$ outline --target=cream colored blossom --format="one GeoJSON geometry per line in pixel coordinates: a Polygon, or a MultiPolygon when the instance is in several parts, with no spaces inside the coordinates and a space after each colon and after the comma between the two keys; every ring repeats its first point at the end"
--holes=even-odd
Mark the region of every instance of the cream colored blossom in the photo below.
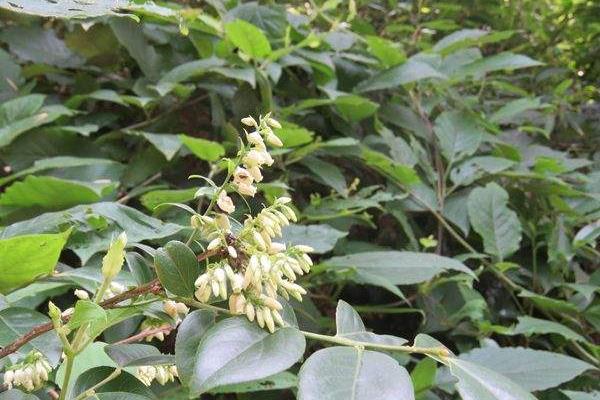
{"type": "Polygon", "coordinates": [[[229,214],[235,211],[235,206],[233,203],[232,199],[228,196],[224,190],[222,190],[219,194],[217,201],[217,205],[218,205],[220,209],[229,214]]]}

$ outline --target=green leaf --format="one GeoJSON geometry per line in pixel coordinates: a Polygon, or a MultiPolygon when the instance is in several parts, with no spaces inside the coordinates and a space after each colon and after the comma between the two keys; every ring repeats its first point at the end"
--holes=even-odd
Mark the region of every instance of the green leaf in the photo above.
{"type": "Polygon", "coordinates": [[[157,365],[171,365],[175,363],[175,357],[170,354],[161,354],[157,348],[151,345],[134,343],[132,344],[114,344],[105,346],[104,349],[105,353],[116,363],[121,367],[157,365]]]}
{"type": "Polygon", "coordinates": [[[563,300],[555,298],[545,296],[532,292],[526,290],[522,290],[519,294],[519,297],[523,297],[534,303],[538,307],[544,310],[549,311],[555,313],[560,313],[577,314],[579,310],[576,305],[568,301],[563,300]]]}
{"type": "Polygon", "coordinates": [[[197,396],[219,386],[234,384],[265,378],[279,372],[286,370],[301,358],[305,349],[305,343],[304,336],[295,328],[281,328],[271,334],[242,317],[233,317],[221,321],[209,329],[199,343],[193,357],[194,361],[193,375],[190,382],[191,396],[197,396]]]}
{"type": "Polygon", "coordinates": [[[178,241],[169,241],[164,247],[157,249],[154,255],[154,261],[157,274],[162,284],[167,290],[176,295],[186,297],[193,297],[195,289],[194,283],[200,273],[198,262],[195,254],[190,248],[183,243],[178,241]]]}
{"type": "Polygon", "coordinates": [[[456,358],[448,358],[451,373],[460,380],[456,385],[462,400],[535,400],[537,399],[517,384],[506,377],[480,365],[475,364],[456,358]]]}
{"type": "Polygon", "coordinates": [[[363,81],[355,87],[357,92],[365,92],[386,89],[390,89],[425,79],[437,78],[438,79],[447,79],[446,76],[436,70],[428,64],[420,61],[412,60],[408,60],[407,62],[377,74],[369,79],[363,81]]]}
{"type": "Polygon", "coordinates": [[[48,275],[53,272],[61,252],[71,232],[70,229],[62,233],[54,234],[24,235],[0,240],[0,274],[2,278],[0,281],[0,292],[5,293],[31,282],[40,277],[48,275]]]}
{"type": "Polygon", "coordinates": [[[360,316],[349,304],[342,300],[339,300],[336,310],[336,336],[345,338],[361,342],[382,344],[399,346],[405,344],[408,340],[390,335],[381,335],[370,332],[367,331],[360,316]]]}
{"type": "MultiPolygon", "coordinates": [[[[80,353],[75,356],[72,374],[69,386],[72,389],[77,378],[87,370],[100,366],[117,367],[117,366],[106,354],[103,350],[107,343],[99,342],[92,342],[80,353]]],[[[66,363],[62,363],[56,372],[56,376],[55,381],[59,387],[62,387],[66,367],[66,363]]]]}
{"type": "Polygon", "coordinates": [[[173,190],[156,190],[148,192],[141,196],[140,200],[142,203],[148,210],[153,211],[160,205],[166,203],[185,203],[193,200],[198,189],[194,188],[189,189],[173,190]]]}
{"type": "Polygon", "coordinates": [[[51,213],[46,213],[32,219],[16,223],[4,228],[0,228],[0,238],[8,238],[19,235],[46,232],[55,232],[65,228],[64,226],[74,225],[78,226],[78,230],[68,243],[67,248],[72,249],[80,258],[84,264],[92,256],[98,252],[106,250],[112,239],[125,230],[130,243],[138,243],[143,241],[168,237],[181,231],[184,227],[171,223],[165,223],[159,220],[148,216],[135,209],[113,202],[101,202],[88,205],[78,206],[67,210],[51,213]]]}
{"type": "MultiPolygon", "coordinates": [[[[117,377],[102,385],[93,392],[97,393],[92,397],[102,400],[121,400],[128,399],[132,400],[155,399],[159,398],[154,393],[132,374],[126,371],[122,371],[117,377]],[[114,395],[119,396],[115,399],[114,395]]],[[[86,370],[78,376],[72,387],[72,392],[73,399],[82,394],[92,387],[108,377],[112,373],[114,372],[114,368],[107,366],[99,366],[86,370]]]]}
{"type": "Polygon", "coordinates": [[[380,105],[366,98],[356,95],[343,95],[335,98],[334,104],[339,113],[347,120],[351,122],[358,122],[373,115],[379,107],[380,105]]]}
{"type": "Polygon", "coordinates": [[[434,386],[437,370],[437,364],[435,360],[431,358],[428,357],[424,358],[416,364],[410,375],[414,386],[415,393],[418,394],[427,390],[434,386]]]}
{"type": "Polygon", "coordinates": [[[18,86],[23,83],[23,79],[21,75],[21,68],[9,54],[0,48],[0,100],[12,97],[12,93],[14,93],[13,85],[18,86]]]}
{"type": "Polygon", "coordinates": [[[363,147],[362,150],[361,157],[366,164],[380,172],[401,185],[412,185],[421,181],[420,180],[415,170],[411,166],[402,164],[395,162],[382,153],[363,147]]]}
{"type": "Polygon", "coordinates": [[[516,54],[509,52],[504,52],[475,61],[461,68],[459,74],[460,76],[473,75],[481,75],[492,72],[503,70],[512,70],[537,66],[543,65],[543,63],[534,60],[524,55],[516,54]]]}
{"type": "Polygon", "coordinates": [[[44,97],[40,95],[28,95],[8,101],[0,105],[0,147],[6,146],[23,133],[36,127],[50,123],[62,116],[71,114],[73,112],[59,105],[42,107],[44,97]]]}
{"type": "Polygon", "coordinates": [[[284,121],[280,121],[282,128],[276,131],[277,136],[281,139],[285,147],[295,147],[312,142],[315,133],[300,126],[290,122],[284,121]]]}
{"type": "Polygon", "coordinates": [[[100,201],[103,196],[108,194],[115,186],[109,182],[107,183],[92,183],[80,182],[62,179],[49,176],[35,176],[31,175],[26,177],[23,181],[15,183],[6,189],[6,191],[0,195],[0,210],[4,209],[11,210],[21,208],[37,208],[49,210],[56,210],[63,209],[75,206],[79,204],[86,204],[100,201]]]}
{"type": "Polygon", "coordinates": [[[406,61],[406,55],[402,50],[392,42],[378,36],[369,36],[364,37],[368,45],[368,51],[377,58],[384,67],[389,68],[406,61]]]}
{"type": "Polygon", "coordinates": [[[175,155],[181,147],[181,141],[177,135],[173,134],[165,134],[153,133],[142,131],[128,131],[125,133],[131,134],[138,135],[143,137],[149,142],[158,150],[163,154],[168,161],[172,160],[175,155]]]}
{"type": "Polygon", "coordinates": [[[60,168],[62,169],[66,169],[82,167],[97,168],[102,170],[112,168],[119,169],[122,167],[119,163],[106,159],[88,158],[78,157],[61,156],[57,157],[53,157],[36,160],[32,166],[21,170],[13,174],[3,178],[0,178],[0,185],[4,185],[23,176],[36,173],[42,171],[60,168]]]}
{"type": "Polygon", "coordinates": [[[318,181],[334,189],[335,191],[344,195],[347,191],[347,187],[345,177],[341,170],[334,164],[327,162],[315,157],[310,156],[305,158],[300,162],[318,178],[318,181]]]}
{"type": "Polygon", "coordinates": [[[570,399],[568,400],[600,400],[600,391],[595,391],[590,393],[573,391],[565,390],[561,390],[562,393],[570,399]]]}
{"type": "Polygon", "coordinates": [[[433,46],[432,50],[436,52],[440,52],[449,47],[454,46],[458,43],[465,41],[471,41],[480,38],[490,33],[486,30],[474,29],[461,29],[450,34],[441,39],[433,46]]]}
{"type": "Polygon", "coordinates": [[[500,123],[504,124],[509,123],[518,115],[526,111],[541,108],[542,106],[540,97],[535,98],[523,98],[512,101],[504,105],[490,116],[489,120],[496,123],[500,123]]]}
{"type": "MultiPolygon", "coordinates": [[[[0,38],[8,44],[12,53],[15,53],[21,60],[54,66],[61,68],[74,68],[83,66],[84,60],[71,51],[62,40],[57,37],[55,29],[45,29],[38,25],[31,25],[29,26],[15,26],[3,29],[0,38]]],[[[0,0],[0,7],[6,1],[0,0]]]]}
{"type": "Polygon", "coordinates": [[[211,390],[210,393],[213,394],[238,393],[246,393],[287,389],[295,388],[298,384],[298,380],[297,376],[290,372],[284,371],[265,378],[245,383],[236,384],[221,386],[211,390]]]}
{"type": "Polygon", "coordinates": [[[259,59],[264,58],[271,53],[271,47],[267,38],[261,30],[254,25],[243,20],[237,19],[233,21],[225,24],[225,31],[228,39],[237,47],[252,58],[259,59]]]}
{"type": "Polygon", "coordinates": [[[194,155],[203,160],[211,162],[218,160],[225,154],[225,150],[223,146],[219,143],[200,138],[193,137],[181,134],[183,135],[179,135],[181,141],[194,155]]]}
{"type": "Polygon", "coordinates": [[[556,322],[527,316],[522,316],[518,318],[518,323],[514,328],[512,332],[514,334],[522,334],[528,336],[539,334],[558,334],[569,340],[573,340],[585,342],[585,338],[566,326],[556,322]]]}
{"type": "Polygon", "coordinates": [[[33,0],[0,0],[0,8],[4,8],[16,12],[23,13],[45,17],[66,18],[87,18],[106,15],[124,15],[116,12],[130,3],[126,0],[96,0],[92,2],[83,2],[76,0],[63,0],[56,2],[33,0]]]}
{"type": "Polygon", "coordinates": [[[215,323],[215,313],[204,310],[196,310],[188,315],[179,326],[175,346],[175,354],[179,377],[184,385],[189,386],[194,374],[196,359],[195,355],[203,338],[206,333],[215,323]]]}
{"type": "Polygon", "coordinates": [[[476,232],[483,238],[485,251],[501,260],[511,255],[518,250],[521,239],[521,225],[516,213],[507,207],[509,197],[507,192],[497,184],[492,182],[484,188],[479,187],[473,190],[469,196],[468,201],[468,213],[471,224],[476,232]]]}
{"type": "Polygon", "coordinates": [[[397,361],[385,354],[371,351],[347,347],[330,347],[316,352],[309,357],[300,369],[298,389],[298,400],[387,400],[391,399],[414,400],[414,391],[407,371],[399,365],[397,361]]]}
{"type": "Polygon", "coordinates": [[[293,224],[287,226],[282,229],[282,242],[291,245],[307,245],[313,248],[315,254],[322,254],[332,250],[335,246],[338,240],[348,235],[348,233],[336,229],[328,225],[323,224],[307,225],[299,225],[293,224]]]}
{"type": "Polygon", "coordinates": [[[75,329],[84,324],[90,323],[91,324],[106,324],[107,320],[107,313],[102,307],[90,300],[79,300],[75,305],[74,312],[67,325],[71,330],[75,329]]]}
{"type": "Polygon", "coordinates": [[[454,162],[472,154],[478,149],[484,133],[482,129],[478,127],[473,118],[467,114],[460,112],[452,111],[450,112],[444,112],[437,117],[435,121],[434,132],[439,141],[443,154],[449,162],[454,162]]]}
{"type": "Polygon", "coordinates": [[[459,359],[482,366],[504,376],[529,391],[545,390],[559,385],[576,377],[585,371],[595,367],[578,359],[563,354],[559,354],[546,351],[536,350],[517,347],[503,347],[489,346],[483,348],[479,348],[460,355],[459,359]]]}
{"type": "Polygon", "coordinates": [[[459,271],[474,276],[473,272],[463,264],[457,260],[428,253],[421,253],[402,251],[374,251],[334,257],[322,262],[327,266],[339,270],[345,268],[355,269],[356,281],[366,283],[373,283],[375,278],[393,285],[408,285],[427,281],[439,274],[450,270],[459,271]]]}
{"type": "Polygon", "coordinates": [[[155,47],[148,42],[144,33],[143,26],[128,18],[114,18],[110,20],[109,24],[120,44],[127,49],[128,52],[135,61],[145,76],[150,78],[154,78],[158,77],[159,73],[162,68],[163,60],[160,54],[156,51],[155,47]]]}
{"type": "MultiPolygon", "coordinates": [[[[0,310],[0,346],[4,347],[32,330],[36,326],[50,322],[48,317],[34,310],[17,307],[11,307],[0,310]]],[[[56,366],[60,360],[62,352],[62,347],[59,339],[55,332],[50,331],[34,339],[27,343],[16,352],[23,357],[33,350],[36,349],[47,357],[52,366],[56,366]]]]}
{"type": "MultiPolygon", "coordinates": [[[[163,96],[172,91],[179,83],[193,78],[198,77],[210,72],[225,73],[232,70],[223,68],[226,64],[223,60],[215,57],[197,60],[181,64],[171,70],[162,76],[155,87],[158,93],[163,96]]],[[[252,77],[246,77],[253,80],[251,82],[252,87],[254,84],[254,74],[252,71],[252,77]]]]}

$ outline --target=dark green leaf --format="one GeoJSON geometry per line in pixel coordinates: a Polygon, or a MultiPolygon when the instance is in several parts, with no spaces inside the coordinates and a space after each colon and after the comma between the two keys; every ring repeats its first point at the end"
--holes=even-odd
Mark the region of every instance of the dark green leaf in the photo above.
{"type": "Polygon", "coordinates": [[[290,367],[302,357],[305,347],[305,341],[303,335],[295,328],[280,328],[275,333],[271,334],[242,317],[235,317],[226,319],[218,323],[208,330],[201,340],[195,353],[193,373],[190,383],[191,393],[196,396],[219,386],[234,384],[265,378],[290,367]]]}
{"type": "Polygon", "coordinates": [[[200,273],[198,262],[196,256],[192,250],[182,242],[176,241],[171,241],[163,247],[155,251],[154,258],[154,262],[157,274],[164,287],[170,292],[179,296],[188,297],[192,297],[195,290],[194,283],[200,273]]]}

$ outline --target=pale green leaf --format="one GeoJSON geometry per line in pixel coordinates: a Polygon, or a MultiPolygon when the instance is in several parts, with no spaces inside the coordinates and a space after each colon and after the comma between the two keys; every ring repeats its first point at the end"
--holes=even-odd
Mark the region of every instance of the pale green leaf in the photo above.
{"type": "Polygon", "coordinates": [[[179,135],[181,141],[193,154],[199,158],[210,162],[215,161],[221,158],[225,153],[225,149],[221,144],[201,138],[198,138],[185,135],[179,135]]]}
{"type": "Polygon", "coordinates": [[[267,38],[259,28],[252,24],[243,20],[237,19],[231,22],[230,22],[225,25],[225,31],[228,39],[237,47],[249,56],[258,59],[264,58],[271,53],[271,47],[267,38]]]}
{"type": "Polygon", "coordinates": [[[5,293],[31,282],[40,277],[48,275],[53,272],[61,252],[69,236],[71,229],[61,233],[53,234],[24,235],[0,240],[0,275],[2,278],[0,281],[0,292],[5,293]]]}
{"type": "Polygon", "coordinates": [[[305,341],[303,336],[297,329],[288,327],[278,329],[272,334],[252,323],[243,317],[234,317],[221,321],[209,329],[201,340],[196,351],[192,356],[194,360],[194,371],[190,381],[191,395],[197,396],[219,386],[234,384],[265,378],[279,372],[286,370],[301,358],[305,349],[305,341]]]}
{"type": "Polygon", "coordinates": [[[406,370],[399,365],[397,361],[385,354],[377,352],[348,347],[332,347],[314,352],[303,365],[299,372],[298,400],[387,400],[391,399],[414,400],[414,392],[410,378],[406,370]]]}
{"type": "Polygon", "coordinates": [[[441,73],[428,64],[421,61],[409,60],[407,62],[384,71],[360,83],[355,89],[359,92],[363,92],[386,89],[390,89],[425,79],[429,79],[433,78],[440,79],[446,79],[446,76],[441,73]]]}
{"type": "Polygon", "coordinates": [[[494,371],[519,385],[526,390],[531,391],[545,390],[559,385],[572,379],[594,367],[578,359],[562,354],[517,347],[502,347],[490,346],[473,350],[459,356],[462,362],[474,363],[494,371]]]}
{"type": "Polygon", "coordinates": [[[521,225],[516,213],[507,207],[509,197],[507,192],[497,184],[492,182],[484,188],[479,187],[473,190],[469,196],[468,201],[468,211],[471,224],[476,232],[483,238],[485,251],[501,260],[511,255],[518,250],[521,239],[521,225]]]}

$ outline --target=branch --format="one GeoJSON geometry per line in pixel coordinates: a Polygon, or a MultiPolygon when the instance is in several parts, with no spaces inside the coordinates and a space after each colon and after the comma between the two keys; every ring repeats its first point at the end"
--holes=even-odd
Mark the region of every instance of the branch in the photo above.
{"type": "MultiPolygon", "coordinates": [[[[158,278],[147,283],[112,297],[98,304],[104,308],[115,308],[120,302],[149,293],[156,294],[162,290],[162,285],[158,278]]],[[[45,333],[54,329],[52,321],[35,327],[30,331],[4,347],[0,351],[0,360],[10,354],[14,353],[23,346],[34,339],[45,333]]],[[[198,262],[216,255],[224,254],[225,249],[217,249],[204,252],[197,256],[198,262]]],[[[63,322],[67,322],[70,318],[72,314],[63,314],[62,317],[63,322]]]]}

